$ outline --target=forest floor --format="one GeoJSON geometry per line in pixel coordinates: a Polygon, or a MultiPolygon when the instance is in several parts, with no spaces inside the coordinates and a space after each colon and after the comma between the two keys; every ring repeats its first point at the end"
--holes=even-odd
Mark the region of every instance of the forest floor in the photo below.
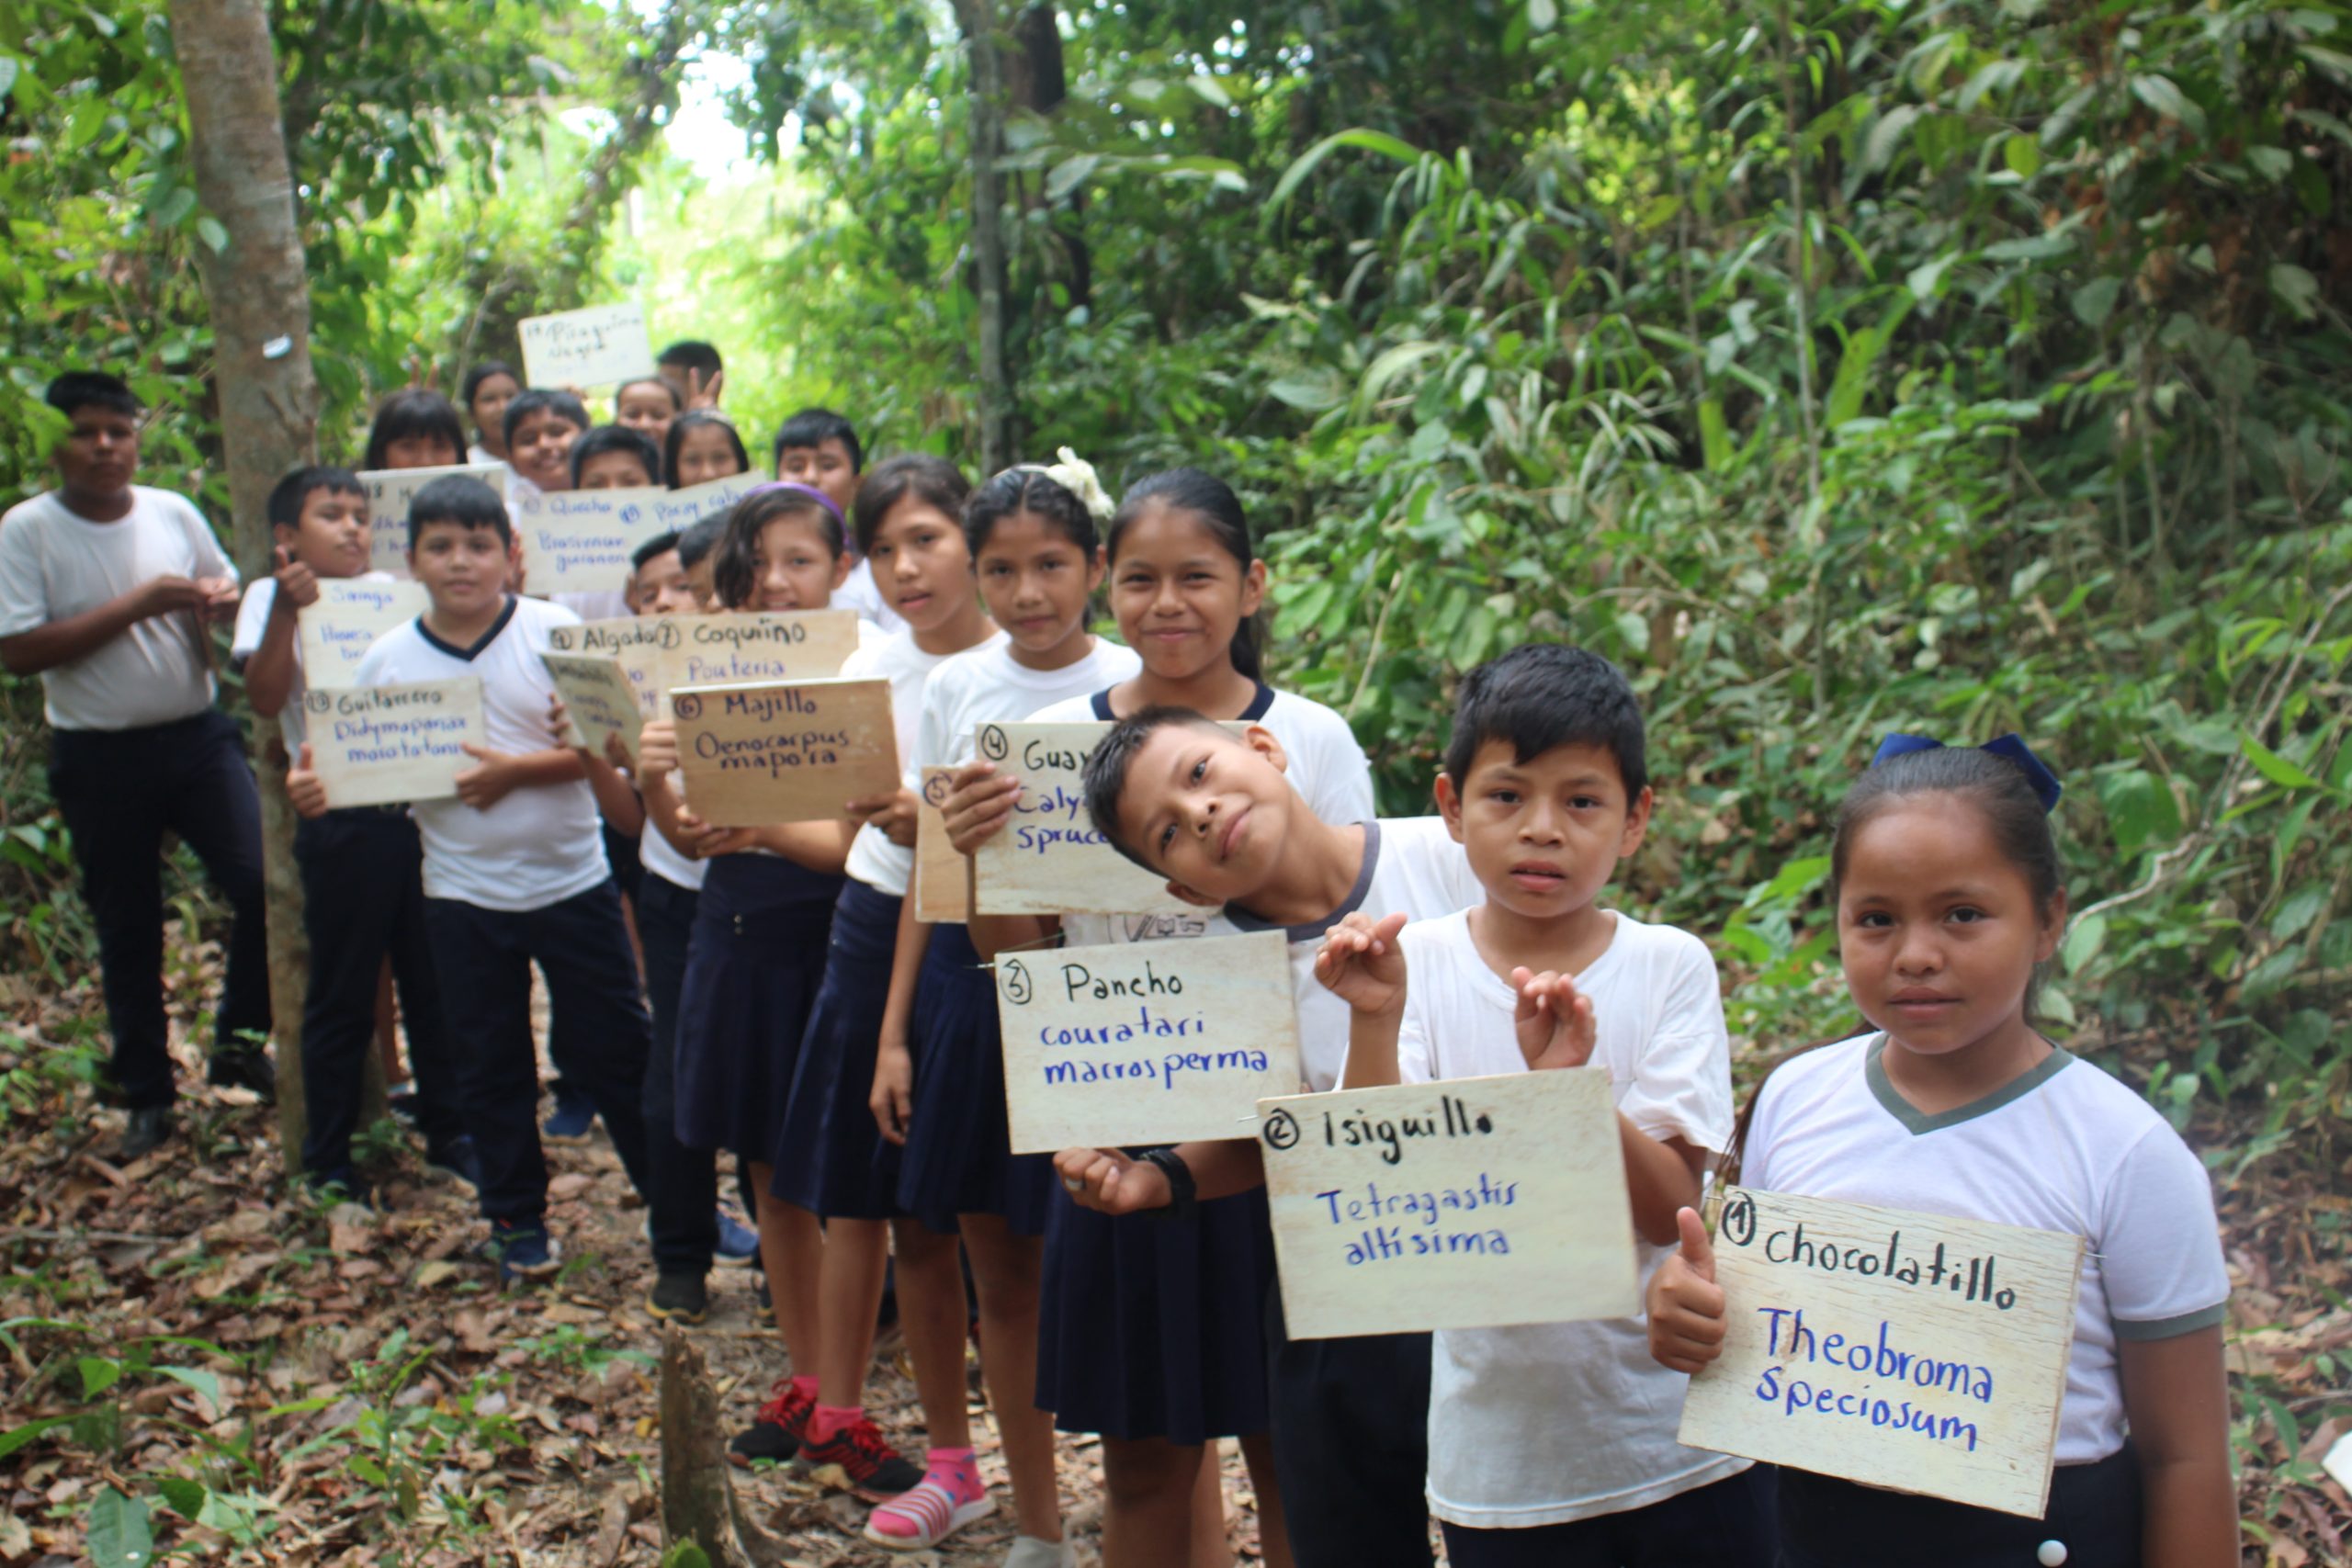
{"type": "MultiPolygon", "coordinates": [[[[503,1293],[472,1251],[481,1232],[468,1188],[429,1179],[405,1141],[378,1150],[376,1209],[325,1206],[283,1179],[272,1113],[242,1092],[201,1089],[196,1052],[182,1045],[181,1136],[129,1167],[108,1162],[122,1118],[90,1107],[85,1087],[96,1004],[86,985],[62,998],[12,976],[0,1000],[18,1028],[0,1040],[0,1568],[137,1568],[155,1556],[212,1562],[466,1564],[495,1562],[579,1568],[660,1562],[657,1328],[641,1303],[650,1279],[640,1205],[601,1134],[583,1147],[550,1148],[552,1221],[569,1262],[552,1285],[503,1293]]],[[[2352,1228],[2352,1201],[2326,1171],[2277,1158],[2222,1185],[2234,1293],[2231,1359],[2248,1563],[2296,1568],[2344,1562],[2352,1506],[2319,1461],[2352,1422],[2352,1265],[2333,1240],[2352,1228]]],[[[864,1507],[817,1480],[779,1470],[733,1472],[740,1499],[800,1568],[866,1563],[996,1564],[1012,1536],[1003,1472],[976,1398],[975,1434],[1001,1509],[934,1554],[888,1554],[859,1539],[864,1507]]],[[[759,1321],[750,1270],[718,1269],[710,1320],[690,1333],[708,1361],[729,1429],[746,1422],[784,1365],[779,1340],[759,1321]]],[[[1091,1564],[1103,1489],[1091,1440],[1063,1439],[1064,1514],[1091,1564]]],[[[921,1453],[920,1419],[911,1384],[887,1342],[870,1389],[879,1421],[903,1450],[921,1453]]],[[[1227,1444],[1226,1486],[1235,1557],[1258,1557],[1250,1481],[1227,1444]]]]}

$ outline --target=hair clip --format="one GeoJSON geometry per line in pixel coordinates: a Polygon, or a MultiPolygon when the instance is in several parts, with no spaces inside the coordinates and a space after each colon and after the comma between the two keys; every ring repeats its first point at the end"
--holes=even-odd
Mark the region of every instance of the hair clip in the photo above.
{"type": "Polygon", "coordinates": [[[792,492],[815,500],[838,522],[845,521],[840,506],[831,496],[813,487],[792,480],[771,480],[748,490],[741,499],[746,501],[762,494],[773,492],[792,492]]]}
{"type": "Polygon", "coordinates": [[[1067,446],[1057,448],[1055,464],[1023,463],[1014,465],[1006,472],[1033,472],[1042,474],[1070,491],[1098,524],[1110,520],[1115,510],[1114,502],[1102,486],[1093,467],[1067,446]]]}
{"type": "MultiPolygon", "coordinates": [[[[2019,769],[2046,813],[2054,811],[2063,795],[2063,785],[2053,771],[2041,761],[2018,734],[2010,732],[1973,748],[2000,758],[2019,769]]],[[[1943,749],[1946,743],[1933,739],[1897,732],[1888,735],[1872,758],[1873,768],[1899,756],[1917,751],[1943,749]]]]}

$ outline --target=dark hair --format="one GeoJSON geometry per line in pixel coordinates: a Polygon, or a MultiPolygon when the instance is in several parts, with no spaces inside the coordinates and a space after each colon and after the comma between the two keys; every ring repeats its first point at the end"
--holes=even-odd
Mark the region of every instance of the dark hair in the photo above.
{"type": "Polygon", "coordinates": [[[419,488],[411,501],[408,521],[409,547],[413,551],[425,526],[433,523],[454,522],[469,531],[486,527],[494,529],[503,546],[511,548],[513,542],[512,525],[503,502],[497,491],[481,480],[466,475],[449,475],[419,488]]]}
{"type": "Polygon", "coordinates": [[[458,463],[464,460],[468,446],[463,425],[456,407],[438,392],[412,388],[393,394],[379,405],[366,446],[363,468],[370,471],[385,468],[390,448],[397,441],[419,438],[442,440],[455,453],[458,463]]]}
{"type": "Polygon", "coordinates": [[[521,421],[529,415],[545,412],[572,423],[576,431],[583,434],[591,428],[591,422],[581,400],[568,391],[545,389],[526,389],[517,393],[507,404],[503,420],[503,437],[510,447],[521,421]]]}
{"type": "Polygon", "coordinates": [[[963,522],[967,547],[976,558],[1001,520],[1023,513],[1033,513],[1051,525],[1091,561],[1101,544],[1096,520],[1081,500],[1063,484],[1038,469],[1015,468],[999,474],[973,493],[964,506],[963,522]]]}
{"type": "Polygon", "coordinates": [[[682,568],[691,570],[714,551],[724,536],[730,510],[722,510],[698,520],[675,536],[682,568]]]}
{"type": "Polygon", "coordinates": [[[515,381],[519,392],[521,389],[522,378],[513,366],[502,360],[493,359],[479,362],[468,370],[462,379],[460,401],[469,413],[483,382],[495,376],[503,375],[515,381]]]}
{"type": "MultiPolygon", "coordinates": [[[[1246,570],[1256,559],[1251,534],[1238,497],[1225,481],[1199,468],[1179,468],[1150,475],[1130,489],[1107,529],[1108,558],[1115,562],[1124,533],[1155,504],[1198,515],[1220,546],[1246,570]]],[[[1263,677],[1260,646],[1264,630],[1253,615],[1238,623],[1228,654],[1236,671],[1254,681],[1263,677]]]]}
{"type": "Polygon", "coordinates": [[[796,412],[782,423],[773,442],[772,457],[780,473],[783,453],[793,448],[820,448],[828,440],[840,440],[854,472],[863,469],[863,449],[854,424],[840,413],[817,406],[796,412]]]}
{"type": "Polygon", "coordinates": [[[123,379],[109,373],[94,371],[65,371],[55,377],[48,385],[44,400],[52,408],[70,417],[81,408],[95,405],[135,420],[144,412],[144,405],[123,379]]]}
{"type": "Polygon", "coordinates": [[[664,554],[678,550],[680,547],[681,535],[673,531],[664,531],[639,544],[630,554],[631,571],[640,570],[650,562],[664,554]]]}
{"type": "Polygon", "coordinates": [[[650,437],[639,430],[615,424],[594,427],[577,439],[567,455],[573,486],[578,488],[584,463],[596,456],[617,452],[635,457],[643,468],[650,484],[661,484],[662,472],[662,455],[650,437]]]}
{"type": "Polygon", "coordinates": [[[1443,768],[1458,792],[1464,786],[1476,756],[1489,741],[1508,742],[1521,765],[1559,746],[1582,744],[1605,749],[1614,759],[1631,807],[1647,784],[1645,724],[1639,702],[1623,671],[1604,657],[1569,645],[1530,643],[1515,649],[1473,670],[1461,682],[1443,768]]]}
{"type": "Polygon", "coordinates": [[[716,410],[697,410],[685,412],[673,421],[666,434],[662,454],[662,471],[670,477],[668,482],[671,489],[684,488],[678,477],[679,459],[685,433],[699,428],[715,427],[724,432],[739,464],[738,473],[745,473],[751,470],[747,450],[732,421],[716,410]]]}
{"type": "Polygon", "coordinates": [[[718,546],[713,570],[713,586],[719,603],[731,609],[749,602],[757,584],[754,557],[761,533],[768,524],[780,520],[803,519],[813,521],[831,554],[838,559],[846,547],[841,518],[820,499],[798,487],[759,490],[738,502],[727,515],[724,535],[718,546]]]}
{"type": "Polygon", "coordinates": [[[922,454],[903,454],[885,460],[862,480],[852,507],[856,542],[861,553],[870,551],[882,522],[899,502],[911,496],[933,506],[955,520],[965,509],[971,488],[959,468],[944,458],[922,454]]]}
{"type": "Polygon", "coordinates": [[[633,388],[642,386],[657,388],[665,393],[673,403],[674,412],[684,412],[684,396],[673,384],[658,375],[636,378],[620,383],[614,390],[615,419],[618,420],[622,395],[633,388]]]}
{"type": "Polygon", "coordinates": [[[710,343],[700,340],[679,340],[663,348],[657,358],[657,366],[672,366],[700,372],[706,385],[710,378],[724,368],[719,351],[710,343]]]}
{"type": "Polygon", "coordinates": [[[1125,858],[1148,870],[1157,871],[1141,853],[1124,840],[1117,824],[1125,786],[1136,756],[1151,736],[1163,728],[1179,725],[1202,729],[1230,739],[1224,728],[1193,709],[1156,704],[1114,723],[1089,755],[1081,776],[1084,800],[1093,829],[1125,858]]]}
{"type": "Polygon", "coordinates": [[[319,491],[366,496],[366,490],[352,471],[339,466],[315,465],[299,468],[286,474],[273,488],[266,501],[266,514],[272,526],[297,527],[309,495],[319,491]]]}

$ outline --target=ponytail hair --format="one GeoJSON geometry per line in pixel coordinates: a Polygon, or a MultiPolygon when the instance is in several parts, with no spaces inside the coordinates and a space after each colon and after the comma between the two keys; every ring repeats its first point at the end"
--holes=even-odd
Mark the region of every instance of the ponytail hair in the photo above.
{"type": "Polygon", "coordinates": [[[713,590],[719,603],[728,609],[737,609],[752,600],[757,580],[756,553],[761,534],[770,523],[786,519],[810,523],[836,559],[844,552],[846,540],[840,514],[821,493],[797,484],[772,483],[747,495],[726,514],[725,530],[713,556],[713,590]]]}
{"type": "MultiPolygon", "coordinates": [[[[1124,532],[1156,506],[1192,513],[1245,572],[1257,558],[1251,533],[1239,498],[1226,481],[1199,468],[1184,467],[1152,474],[1131,488],[1110,525],[1107,538],[1109,558],[1115,563],[1124,532]]],[[[1228,653],[1235,671],[1253,681],[1262,681],[1261,646],[1265,637],[1262,611],[1242,620],[1237,627],[1228,653]]]]}
{"type": "Polygon", "coordinates": [[[976,559],[1000,521],[1025,513],[1040,518],[1080,550],[1091,564],[1101,543],[1095,517],[1082,498],[1041,468],[1025,466],[1006,469],[973,492],[963,509],[963,528],[969,551],[976,559]]]}

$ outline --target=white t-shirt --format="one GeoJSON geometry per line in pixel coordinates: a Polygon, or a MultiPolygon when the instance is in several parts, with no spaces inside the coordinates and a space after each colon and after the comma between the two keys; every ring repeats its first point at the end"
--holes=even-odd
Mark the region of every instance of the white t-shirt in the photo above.
{"type": "Polygon", "coordinates": [[[2126,1438],[2117,1351],[2118,1340],[2170,1338],[2222,1321],[2229,1288],[2208,1175],[2197,1157],[2145,1100],[2096,1066],[2058,1049],[2041,1066],[1982,1100],[1928,1117],[1901,1099],[1878,1060],[1886,1037],[1876,1032],[1803,1054],[1774,1071],[1760,1090],[1743,1154],[1744,1186],[2079,1235],[2087,1241],[2076,1302],[2076,1323],[2054,1456],[2059,1464],[2088,1463],[2118,1451],[2126,1438]]]}
{"type": "MultiPolygon", "coordinates": [[[[122,519],[97,524],[73,513],[55,491],[39,494],[0,515],[0,637],[15,637],[95,609],[161,576],[237,579],[237,573],[195,504],[176,493],[133,485],[131,509],[122,519]]],[[[208,655],[209,635],[193,613],[146,617],[79,659],[42,671],[47,720],[54,729],[107,731],[150,727],[189,717],[211,705],[215,690],[208,655]]]]}
{"type": "Polygon", "coordinates": [[[888,607],[874,580],[870,561],[861,556],[842,585],[833,591],[831,600],[832,607],[854,609],[865,620],[889,633],[896,634],[905,631],[906,624],[899,615],[888,607]]]}
{"type": "Polygon", "coordinates": [[[662,878],[680,887],[699,891],[707,874],[709,861],[688,858],[673,847],[658,828],[649,819],[639,839],[640,861],[646,872],[662,878]]]}
{"type": "Polygon", "coordinates": [[[949,658],[933,671],[924,690],[920,724],[912,753],[916,779],[921,768],[962,765],[975,755],[975,730],[983,724],[1023,721],[1056,704],[1087,696],[1133,677],[1141,669],[1140,659],[1130,648],[1097,637],[1087,655],[1062,669],[1038,671],[1014,660],[1007,638],[949,658]]]}
{"type": "Polygon", "coordinates": [[[500,465],[503,461],[478,444],[469,446],[467,454],[467,460],[469,465],[476,466],[500,465]]]}
{"type": "MultiPolygon", "coordinates": [[[[842,677],[886,677],[889,681],[894,730],[902,776],[919,782],[913,761],[927,682],[933,671],[956,655],[933,654],[920,648],[911,630],[901,630],[877,643],[863,643],[842,663],[842,677]]],[[[915,863],[913,848],[896,844],[881,829],[869,825],[858,830],[845,861],[848,876],[885,893],[902,897],[907,891],[915,863]]],[[[989,637],[967,653],[992,647],[1006,640],[1001,631],[992,631],[989,637]]],[[[839,592],[833,596],[836,606],[843,604],[839,592]]]]}
{"type": "MultiPolygon", "coordinates": [[[[233,630],[231,653],[232,663],[240,670],[259,650],[266,635],[277,588],[275,575],[260,578],[249,585],[242,600],[233,630]]],[[[307,735],[301,706],[307,687],[298,640],[292,645],[295,650],[294,673],[286,705],[278,716],[281,737],[290,754],[298,749],[307,735]]],[[[349,581],[390,582],[395,581],[387,571],[368,570],[349,581]]]]}
{"type": "MultiPolygon", "coordinates": [[[[1738,1473],[1751,1461],[1683,1447],[1676,1439],[1687,1380],[1652,1359],[1644,1315],[1612,1319],[1435,1332],[1432,1348],[1429,1499],[1436,1517],[1469,1528],[1517,1529],[1637,1509],[1738,1473]]],[[[1611,1074],[1614,1107],[1647,1136],[1678,1135],[1710,1153],[1727,1146],[1734,1126],[1728,1045],[1716,967],[1705,945],[1691,933],[1617,914],[1610,946],[1574,979],[1593,1005],[1597,1036],[1591,1065],[1611,1074]]],[[[1408,1084],[1528,1072],[1515,1035],[1516,992],[1477,953],[1466,911],[1407,926],[1400,938],[1408,980],[1399,1039],[1400,1076],[1408,1084]]],[[[1670,1250],[1635,1236],[1636,1265],[1642,1287],[1670,1250]]]]}
{"type": "MultiPolygon", "coordinates": [[[[424,890],[428,897],[457,899],[498,911],[538,909],[594,888],[610,874],[593,793],[584,780],[516,788],[486,810],[449,798],[415,803],[413,809],[424,842],[424,890]]],[[[487,747],[499,752],[523,754],[551,750],[558,744],[547,722],[554,688],[541,659],[551,627],[580,624],[571,612],[542,601],[510,596],[509,610],[473,649],[457,649],[425,631],[421,618],[379,636],[358,667],[354,684],[363,687],[478,676],[481,682],[487,747]]]]}

